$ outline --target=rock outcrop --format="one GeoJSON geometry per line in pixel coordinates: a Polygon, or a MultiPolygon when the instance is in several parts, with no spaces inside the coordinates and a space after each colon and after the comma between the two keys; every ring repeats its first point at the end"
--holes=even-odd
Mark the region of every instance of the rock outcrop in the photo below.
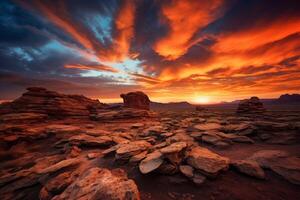
{"type": "Polygon", "coordinates": [[[80,117],[85,116],[89,116],[89,114],[98,108],[102,108],[106,106],[97,100],[93,100],[81,95],[67,95],[48,90],[44,88],[36,87],[31,87],[26,89],[29,90],[24,93],[21,97],[15,100],[10,103],[6,103],[0,106],[0,113],[5,120],[5,114],[19,113],[27,113],[27,117],[31,113],[46,115],[52,117],[60,117],[75,116],[80,117]]]}
{"type": "Polygon", "coordinates": [[[263,105],[263,104],[259,99],[258,97],[251,97],[250,99],[246,99],[240,102],[238,106],[237,113],[261,113],[265,111],[266,110],[263,105]]]}
{"type": "Polygon", "coordinates": [[[133,200],[140,200],[138,188],[133,180],[127,179],[125,172],[122,176],[119,172],[116,176],[113,172],[106,169],[92,168],[85,173],[74,182],[66,188],[66,189],[63,193],[59,195],[54,197],[53,200],[84,199],[95,199],[118,200],[124,199],[133,200]]]}
{"type": "Polygon", "coordinates": [[[142,92],[138,91],[136,92],[132,92],[125,94],[123,94],[119,95],[123,98],[124,106],[125,107],[138,109],[149,110],[150,106],[150,101],[148,96],[142,92]]]}

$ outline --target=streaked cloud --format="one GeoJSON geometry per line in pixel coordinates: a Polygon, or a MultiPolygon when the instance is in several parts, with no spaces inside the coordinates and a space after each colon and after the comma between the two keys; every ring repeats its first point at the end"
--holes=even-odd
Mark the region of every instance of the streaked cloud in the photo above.
{"type": "Polygon", "coordinates": [[[0,81],[6,85],[0,88],[3,99],[16,97],[24,87],[34,85],[44,85],[66,92],[70,91],[110,100],[119,98],[119,93],[137,89],[145,91],[153,100],[164,101],[179,101],[186,100],[196,102],[215,102],[245,98],[254,94],[263,97],[274,97],[284,93],[300,93],[300,5],[297,0],[275,1],[268,0],[264,1],[258,0],[245,1],[241,0],[166,0],[162,1],[152,0],[115,0],[105,1],[101,0],[89,1],[78,0],[26,1],[13,1],[5,0],[0,2],[0,74],[0,81]],[[65,86],[61,89],[55,80],[65,86]],[[12,91],[5,89],[10,87],[12,91]]]}

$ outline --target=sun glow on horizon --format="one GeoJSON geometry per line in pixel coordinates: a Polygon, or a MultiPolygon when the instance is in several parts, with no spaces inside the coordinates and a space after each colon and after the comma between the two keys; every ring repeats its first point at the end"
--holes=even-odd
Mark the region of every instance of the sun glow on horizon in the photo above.
{"type": "Polygon", "coordinates": [[[194,103],[201,104],[208,104],[212,103],[212,101],[210,97],[206,96],[199,96],[195,98],[191,101],[194,103]]]}

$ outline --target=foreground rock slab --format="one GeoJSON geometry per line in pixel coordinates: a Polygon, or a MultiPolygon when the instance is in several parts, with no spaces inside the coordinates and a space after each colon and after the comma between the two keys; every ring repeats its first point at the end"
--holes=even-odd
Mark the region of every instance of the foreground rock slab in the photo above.
{"type": "Polygon", "coordinates": [[[159,151],[155,151],[155,152],[148,154],[144,160],[143,159],[139,165],[139,168],[141,172],[141,173],[146,174],[152,171],[153,171],[159,167],[163,162],[162,155],[159,151]]]}
{"type": "Polygon", "coordinates": [[[258,162],[260,166],[265,168],[270,169],[284,178],[288,181],[294,184],[300,184],[300,157],[290,156],[287,152],[278,150],[262,150],[257,152],[256,152],[248,159],[253,160],[254,160],[258,162]]]}
{"type": "Polygon", "coordinates": [[[261,179],[265,179],[265,174],[263,170],[259,165],[257,162],[249,160],[237,160],[239,161],[234,161],[231,163],[238,171],[247,175],[255,177],[261,179]]]}
{"type": "Polygon", "coordinates": [[[102,199],[109,200],[139,200],[140,198],[138,189],[136,185],[133,180],[128,179],[125,174],[121,175],[115,175],[110,171],[106,169],[92,168],[85,173],[80,176],[77,180],[67,187],[65,191],[61,194],[53,198],[53,200],[74,200],[72,199],[83,200],[91,199],[98,200],[102,199]]]}
{"type": "Polygon", "coordinates": [[[195,147],[188,153],[187,158],[187,163],[197,169],[200,170],[206,174],[211,175],[217,175],[221,170],[225,170],[228,169],[229,165],[229,159],[225,157],[223,157],[205,148],[201,147],[197,146],[199,147],[195,147]]]}

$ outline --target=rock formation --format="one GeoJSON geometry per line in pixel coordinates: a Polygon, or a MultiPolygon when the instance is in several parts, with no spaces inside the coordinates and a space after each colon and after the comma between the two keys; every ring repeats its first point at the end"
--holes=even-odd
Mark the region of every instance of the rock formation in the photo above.
{"type": "Polygon", "coordinates": [[[138,91],[136,92],[131,92],[126,94],[122,94],[120,95],[123,99],[124,103],[124,107],[133,108],[138,109],[149,110],[150,105],[150,101],[148,96],[142,92],[138,91]]]}
{"type": "Polygon", "coordinates": [[[261,113],[265,111],[265,109],[262,102],[261,103],[258,97],[251,97],[250,99],[246,99],[240,102],[238,106],[237,113],[261,113]]]}
{"type": "Polygon", "coordinates": [[[18,113],[18,115],[21,113],[32,113],[50,116],[52,117],[81,116],[87,116],[96,109],[105,107],[105,105],[101,103],[97,100],[93,100],[81,95],[67,95],[48,90],[44,88],[36,87],[31,87],[26,89],[29,90],[26,92],[19,98],[10,103],[6,103],[0,106],[0,114],[7,114],[18,113]]]}
{"type": "Polygon", "coordinates": [[[76,199],[112,199],[116,200],[129,199],[203,199],[278,199],[277,196],[287,199],[299,199],[300,195],[298,188],[300,184],[300,159],[299,148],[300,112],[269,112],[265,115],[237,115],[226,110],[205,112],[173,112],[160,112],[152,116],[153,112],[143,109],[130,108],[123,106],[107,106],[81,96],[63,95],[40,88],[31,88],[23,96],[11,103],[7,103],[1,106],[0,123],[0,199],[39,199],[43,200],[76,199]],[[127,172],[132,180],[127,178],[126,173],[116,167],[120,167],[127,172]],[[190,186],[189,181],[203,189],[190,186]],[[65,118],[57,118],[56,115],[60,115],[65,118]],[[72,113],[77,115],[65,115],[72,113]]]}

